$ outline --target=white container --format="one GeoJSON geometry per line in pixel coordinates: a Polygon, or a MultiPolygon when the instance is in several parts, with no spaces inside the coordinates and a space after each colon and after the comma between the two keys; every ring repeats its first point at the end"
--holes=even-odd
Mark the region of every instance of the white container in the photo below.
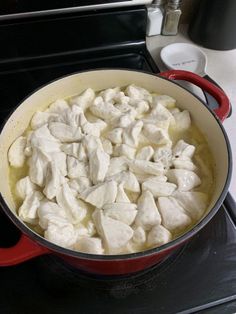
{"type": "Polygon", "coordinates": [[[161,0],[156,0],[149,6],[147,6],[147,28],[146,35],[148,36],[152,36],[161,34],[163,20],[164,16],[164,12],[163,1],[161,0]]]}

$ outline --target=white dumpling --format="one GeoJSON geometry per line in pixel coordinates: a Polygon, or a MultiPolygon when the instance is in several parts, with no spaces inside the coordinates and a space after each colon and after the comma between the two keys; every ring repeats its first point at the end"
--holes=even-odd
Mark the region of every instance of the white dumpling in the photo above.
{"type": "Polygon", "coordinates": [[[107,127],[107,123],[100,119],[98,119],[97,122],[92,123],[88,122],[85,123],[82,127],[83,133],[86,135],[92,135],[98,137],[100,137],[102,131],[107,127]]]}
{"type": "Polygon", "coordinates": [[[89,176],[94,185],[104,181],[110,162],[110,156],[102,150],[98,148],[90,154],[89,159],[89,176]]]}
{"type": "Polygon", "coordinates": [[[79,194],[84,190],[91,186],[92,185],[91,180],[87,177],[77,177],[79,178],[71,179],[68,182],[69,187],[76,192],[74,193],[76,194],[80,193],[79,194]]]}
{"type": "Polygon", "coordinates": [[[135,221],[136,226],[141,226],[146,230],[150,230],[154,225],[162,223],[161,222],[161,217],[160,215],[153,196],[149,191],[144,191],[141,195],[138,201],[137,207],[138,211],[135,221]]]}
{"type": "Polygon", "coordinates": [[[149,110],[149,106],[148,101],[144,100],[130,99],[129,104],[135,109],[137,117],[140,117],[149,110]]]}
{"type": "Polygon", "coordinates": [[[208,196],[206,193],[200,192],[184,192],[176,191],[173,196],[180,204],[186,211],[190,216],[191,218],[195,220],[199,220],[203,215],[206,210],[208,201],[208,196]]]}
{"type": "Polygon", "coordinates": [[[109,88],[104,90],[99,93],[99,97],[100,95],[104,100],[105,102],[109,102],[114,100],[119,96],[120,92],[120,87],[116,87],[114,88],[109,88]]]}
{"type": "Polygon", "coordinates": [[[87,213],[87,208],[86,204],[82,201],[76,198],[67,183],[64,183],[60,188],[56,196],[56,199],[59,206],[64,209],[67,215],[70,222],[73,223],[77,223],[83,220],[85,217],[87,213]]]}
{"type": "Polygon", "coordinates": [[[88,135],[83,138],[82,142],[84,146],[88,156],[94,151],[97,149],[99,149],[103,150],[103,146],[101,141],[100,138],[96,137],[92,135],[88,135]]]}
{"type": "Polygon", "coordinates": [[[126,194],[124,190],[124,183],[120,183],[118,186],[117,190],[117,194],[115,202],[116,201],[118,203],[122,203],[122,202],[126,203],[130,203],[130,199],[129,198],[126,194]]]}
{"type": "Polygon", "coordinates": [[[152,99],[152,101],[151,106],[154,107],[158,105],[159,104],[160,104],[165,107],[169,109],[174,108],[176,104],[176,100],[173,98],[167,95],[154,95],[152,99]]]}
{"type": "Polygon", "coordinates": [[[122,139],[123,129],[121,128],[115,128],[113,129],[106,134],[106,137],[114,144],[120,144],[122,143],[122,139]]]}
{"type": "Polygon", "coordinates": [[[47,110],[45,111],[47,112],[59,114],[63,114],[69,107],[68,103],[63,99],[59,99],[57,100],[51,104],[47,110]]]}
{"type": "Polygon", "coordinates": [[[117,174],[123,171],[128,170],[128,167],[127,158],[123,156],[119,156],[121,157],[115,157],[110,159],[110,162],[106,176],[109,177],[117,174]]]}
{"type": "Polygon", "coordinates": [[[154,161],[156,162],[160,162],[164,165],[165,169],[168,169],[172,164],[172,150],[168,143],[167,145],[164,145],[157,148],[154,153],[154,161]]]}
{"type": "Polygon", "coordinates": [[[192,158],[194,154],[195,150],[195,148],[194,146],[187,143],[183,140],[181,140],[183,139],[179,140],[173,148],[173,156],[176,158],[186,159],[186,157],[188,158],[192,158]]]}
{"type": "Polygon", "coordinates": [[[95,93],[93,89],[89,88],[82,92],[82,94],[81,95],[73,97],[71,100],[71,103],[83,109],[84,111],[89,108],[93,101],[95,97],[95,93]]]}
{"type": "Polygon", "coordinates": [[[187,110],[183,110],[183,111],[173,114],[175,119],[175,126],[173,127],[179,131],[185,131],[190,128],[191,124],[191,120],[189,112],[187,110]]]}
{"type": "Polygon", "coordinates": [[[159,197],[158,200],[159,209],[162,219],[162,225],[171,232],[177,233],[181,232],[188,227],[191,223],[192,222],[190,217],[188,216],[184,210],[179,204],[173,197],[159,197]]]}
{"type": "Polygon", "coordinates": [[[100,96],[99,96],[95,98],[92,104],[89,109],[94,115],[106,121],[108,121],[115,118],[120,116],[121,114],[121,112],[110,102],[104,102],[104,99],[100,96]]]}
{"type": "Polygon", "coordinates": [[[124,223],[106,216],[101,212],[103,211],[95,211],[93,215],[93,217],[97,231],[98,231],[104,242],[108,252],[111,254],[115,254],[120,252],[127,245],[128,241],[132,238],[133,234],[133,230],[131,227],[124,223]]]}
{"type": "Polygon", "coordinates": [[[29,160],[29,176],[32,182],[42,187],[45,183],[46,176],[48,164],[50,161],[50,157],[38,149],[34,148],[33,151],[32,155],[29,160]]]}
{"type": "Polygon", "coordinates": [[[101,208],[106,204],[115,202],[116,197],[117,193],[117,184],[115,181],[111,180],[112,181],[106,181],[103,183],[98,184],[89,188],[88,188],[81,192],[80,197],[85,201],[99,208],[101,208]]]}
{"type": "Polygon", "coordinates": [[[114,156],[124,156],[130,159],[134,159],[136,153],[136,149],[125,144],[119,144],[115,145],[113,153],[114,156]]]}
{"type": "Polygon", "coordinates": [[[149,179],[148,179],[142,183],[142,189],[143,191],[147,190],[151,192],[152,193],[154,197],[167,196],[171,195],[176,189],[178,187],[174,184],[169,182],[164,182],[160,180],[158,176],[157,177],[149,179]]]}
{"type": "Polygon", "coordinates": [[[82,139],[82,135],[81,128],[79,127],[67,125],[67,124],[59,122],[53,122],[49,123],[49,128],[52,135],[62,142],[74,142],[78,141],[82,139]]]}
{"type": "Polygon", "coordinates": [[[152,146],[149,145],[149,146],[142,147],[137,153],[136,155],[136,159],[150,161],[154,154],[154,150],[153,150],[152,146]]]}
{"type": "Polygon", "coordinates": [[[67,157],[65,153],[60,151],[61,152],[53,152],[48,154],[48,155],[50,158],[51,162],[53,162],[60,172],[62,176],[66,176],[67,174],[67,157]]]}
{"type": "Polygon", "coordinates": [[[153,162],[144,160],[140,160],[134,159],[136,160],[129,161],[129,169],[135,173],[140,174],[160,175],[162,175],[164,172],[164,168],[162,163],[153,162]]]}
{"type": "Polygon", "coordinates": [[[128,86],[127,86],[125,91],[126,95],[128,95],[132,100],[136,100],[140,101],[141,100],[145,100],[150,102],[152,101],[152,97],[149,91],[139,86],[134,85],[136,84],[132,84],[128,86]]]}
{"type": "Polygon", "coordinates": [[[201,184],[201,181],[197,174],[196,174],[192,171],[181,169],[172,169],[167,171],[166,176],[167,176],[169,181],[177,184],[180,191],[188,191],[201,184]]]}
{"type": "Polygon", "coordinates": [[[175,168],[176,169],[183,169],[193,171],[195,171],[197,168],[191,160],[187,159],[184,159],[178,158],[173,160],[173,165],[175,168]]]}
{"type": "Polygon", "coordinates": [[[82,143],[72,143],[70,144],[64,144],[61,146],[61,150],[68,155],[76,158],[80,161],[85,161],[87,160],[87,156],[85,150],[85,149],[82,143]]]}
{"type": "Polygon", "coordinates": [[[103,138],[101,138],[101,142],[102,142],[103,149],[107,154],[111,155],[113,152],[113,147],[111,141],[107,139],[103,138]]]}
{"type": "Polygon", "coordinates": [[[33,225],[36,225],[38,216],[37,211],[40,205],[40,202],[43,198],[43,194],[38,191],[33,191],[33,192],[27,195],[19,209],[18,214],[20,218],[20,219],[33,225]]]}
{"type": "Polygon", "coordinates": [[[10,147],[8,153],[8,158],[9,162],[12,167],[18,168],[23,166],[25,161],[25,156],[24,152],[26,144],[26,137],[22,136],[21,136],[17,138],[10,147]]]}
{"type": "Polygon", "coordinates": [[[167,144],[171,142],[167,131],[161,128],[156,126],[153,124],[144,124],[143,133],[151,143],[160,145],[165,144],[167,144]]]}
{"type": "Polygon", "coordinates": [[[132,172],[128,171],[122,171],[112,176],[111,178],[117,182],[119,184],[123,184],[124,189],[125,189],[131,192],[140,192],[140,186],[138,181],[136,177],[132,172]]]}
{"type": "Polygon", "coordinates": [[[67,164],[68,176],[70,179],[74,179],[80,177],[87,177],[88,175],[88,163],[81,161],[71,156],[67,156],[67,164]]]}
{"type": "Polygon", "coordinates": [[[165,182],[167,181],[167,177],[163,175],[151,176],[153,175],[147,174],[135,174],[136,177],[139,183],[143,183],[148,180],[155,179],[153,180],[161,182],[165,182]]]}
{"type": "Polygon", "coordinates": [[[31,120],[31,128],[34,130],[44,125],[45,124],[47,124],[52,121],[57,121],[59,115],[55,113],[45,112],[37,111],[33,116],[31,120]]]}
{"type": "Polygon", "coordinates": [[[137,214],[137,205],[132,203],[112,203],[108,204],[103,205],[103,209],[104,215],[117,220],[121,221],[126,224],[129,225],[131,225],[134,221],[137,214]]]}
{"type": "Polygon", "coordinates": [[[45,230],[48,228],[48,224],[49,222],[53,222],[55,223],[61,220],[61,218],[64,222],[67,218],[65,210],[63,209],[57,204],[53,202],[46,200],[42,200],[38,208],[38,212],[39,224],[41,228],[45,230]]]}
{"type": "Polygon", "coordinates": [[[134,243],[139,244],[144,244],[146,241],[146,233],[144,229],[140,226],[138,226],[134,231],[132,241],[133,239],[134,243]]]}
{"type": "Polygon", "coordinates": [[[47,229],[44,234],[44,237],[51,242],[55,244],[63,247],[72,249],[77,240],[78,235],[74,227],[71,223],[69,223],[61,218],[60,220],[60,224],[50,221],[50,222],[47,229]]]}
{"type": "Polygon", "coordinates": [[[58,191],[63,183],[64,183],[65,179],[62,175],[58,167],[52,162],[51,162],[48,164],[46,176],[45,185],[43,192],[48,199],[51,200],[57,195],[58,191]]]}
{"type": "Polygon", "coordinates": [[[25,176],[27,177],[21,178],[21,179],[17,181],[15,191],[16,191],[16,195],[22,199],[22,200],[26,198],[26,196],[30,194],[34,191],[36,190],[36,185],[30,180],[29,176],[25,176]]]}
{"type": "Polygon", "coordinates": [[[167,243],[171,241],[172,237],[171,233],[164,227],[161,225],[157,225],[153,227],[148,234],[147,239],[147,245],[150,247],[158,247],[167,243]]]}
{"type": "Polygon", "coordinates": [[[143,126],[143,122],[140,120],[139,121],[135,121],[128,126],[128,127],[124,129],[122,136],[123,142],[123,144],[126,144],[132,147],[137,147],[139,143],[139,136],[142,130],[143,126]]]}
{"type": "Polygon", "coordinates": [[[103,254],[104,252],[103,245],[102,247],[102,242],[100,238],[90,237],[81,237],[76,243],[74,247],[74,249],[80,252],[91,254],[103,254]]]}
{"type": "Polygon", "coordinates": [[[114,126],[112,127],[124,128],[128,127],[135,119],[135,118],[137,115],[137,113],[135,109],[131,108],[130,110],[125,113],[123,113],[118,117],[112,120],[111,123],[114,126]]]}

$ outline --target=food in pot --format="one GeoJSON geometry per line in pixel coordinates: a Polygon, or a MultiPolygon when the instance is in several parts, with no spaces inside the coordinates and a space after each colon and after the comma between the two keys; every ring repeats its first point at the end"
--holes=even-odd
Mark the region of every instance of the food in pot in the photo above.
{"type": "Polygon", "coordinates": [[[86,253],[101,254],[119,254],[136,252],[163,245],[190,229],[205,213],[211,196],[213,180],[213,162],[206,140],[191,120],[190,113],[186,110],[180,110],[176,105],[176,101],[170,96],[154,94],[141,87],[131,85],[124,88],[117,87],[97,92],[89,88],[80,95],[66,100],[58,100],[51,104],[46,111],[34,113],[29,128],[11,146],[8,153],[12,190],[18,209],[18,216],[33,229],[50,241],[60,246],[86,253]]]}

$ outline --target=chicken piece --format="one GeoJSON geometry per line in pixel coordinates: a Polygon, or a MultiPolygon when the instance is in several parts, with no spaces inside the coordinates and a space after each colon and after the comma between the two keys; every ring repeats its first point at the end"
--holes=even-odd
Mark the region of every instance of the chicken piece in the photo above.
{"type": "Polygon", "coordinates": [[[143,123],[140,119],[139,121],[135,121],[128,126],[128,127],[124,129],[122,137],[123,139],[123,144],[126,144],[132,147],[137,147],[139,143],[139,136],[142,130],[143,127],[143,123]]]}
{"type": "Polygon", "coordinates": [[[139,174],[143,174],[158,175],[162,175],[164,172],[164,168],[162,163],[158,163],[144,160],[140,160],[134,159],[136,160],[129,161],[129,169],[133,172],[139,174]]]}
{"type": "Polygon", "coordinates": [[[181,206],[182,206],[192,219],[198,221],[203,215],[207,208],[208,200],[208,196],[206,193],[200,192],[184,192],[176,191],[173,195],[173,196],[181,206]]]}
{"type": "Polygon", "coordinates": [[[43,187],[45,183],[46,176],[48,164],[50,162],[50,158],[49,156],[45,154],[39,149],[34,148],[33,151],[32,155],[29,160],[29,176],[31,181],[41,187],[43,187]]]}
{"type": "Polygon", "coordinates": [[[159,209],[162,219],[162,225],[172,233],[172,232],[177,233],[184,231],[192,222],[191,218],[190,218],[184,210],[179,204],[173,197],[159,197],[158,200],[159,209]]]}
{"type": "Polygon", "coordinates": [[[191,124],[191,120],[189,112],[187,110],[183,110],[183,111],[173,114],[175,119],[175,126],[173,127],[179,131],[185,131],[190,128],[191,124]]]}
{"type": "Polygon", "coordinates": [[[144,124],[143,133],[151,143],[161,145],[166,144],[170,144],[171,142],[169,135],[167,131],[154,125],[155,124],[144,124]]]}
{"type": "Polygon", "coordinates": [[[90,154],[89,159],[89,169],[90,179],[92,180],[93,184],[97,184],[104,181],[110,162],[110,156],[102,150],[98,148],[90,154]]]}
{"type": "Polygon", "coordinates": [[[99,138],[92,135],[88,135],[83,138],[82,142],[84,146],[88,156],[94,151],[99,148],[99,149],[103,150],[103,146],[101,140],[99,138]]]}
{"type": "Polygon", "coordinates": [[[52,242],[57,245],[67,248],[73,249],[74,246],[77,240],[78,235],[73,225],[69,223],[64,219],[61,218],[59,223],[57,223],[50,221],[50,222],[47,229],[44,234],[44,237],[51,242],[52,242]]]}
{"type": "Polygon", "coordinates": [[[110,178],[114,180],[119,184],[123,184],[124,189],[125,189],[132,192],[140,192],[140,186],[138,181],[136,177],[132,172],[128,171],[124,171],[120,172],[111,177],[110,178]]]}
{"type": "Polygon", "coordinates": [[[55,113],[45,112],[37,111],[33,116],[31,120],[31,128],[34,130],[39,128],[44,125],[49,123],[50,122],[57,121],[58,117],[59,119],[59,114],[55,113]]]}
{"type": "Polygon", "coordinates": [[[87,206],[83,201],[78,199],[73,195],[73,191],[72,191],[67,183],[64,183],[60,188],[57,193],[56,198],[58,205],[63,209],[64,209],[70,222],[74,224],[78,223],[84,219],[87,213],[87,206]]]}
{"type": "Polygon", "coordinates": [[[89,108],[92,113],[96,116],[104,120],[109,122],[111,120],[120,116],[121,114],[121,112],[110,102],[104,102],[104,99],[100,96],[99,96],[94,99],[93,103],[89,108]]]}
{"type": "Polygon", "coordinates": [[[40,202],[43,198],[43,194],[38,191],[34,191],[27,195],[19,209],[18,214],[20,219],[25,222],[35,225],[37,224],[37,217],[38,219],[37,211],[40,205],[40,202]]]}
{"type": "Polygon", "coordinates": [[[85,162],[80,161],[75,158],[71,156],[67,156],[67,162],[68,176],[70,179],[74,179],[80,177],[87,177],[89,172],[89,168],[87,163],[85,162]]]}
{"type": "Polygon", "coordinates": [[[160,215],[153,196],[151,192],[147,191],[144,191],[138,200],[137,206],[138,212],[135,220],[135,224],[138,226],[142,226],[144,230],[150,230],[154,225],[162,223],[161,222],[161,217],[160,215]]]}
{"type": "Polygon", "coordinates": [[[44,112],[46,112],[57,114],[61,114],[60,115],[64,113],[69,107],[68,103],[63,99],[59,99],[57,100],[51,104],[47,110],[44,112]]]}
{"type": "Polygon", "coordinates": [[[110,163],[106,176],[109,177],[119,173],[123,171],[128,170],[127,158],[123,156],[119,157],[115,157],[110,159],[110,163]]]}
{"type": "Polygon", "coordinates": [[[126,95],[128,95],[132,100],[136,100],[140,101],[141,100],[145,100],[149,102],[153,101],[152,100],[152,97],[149,91],[141,87],[137,86],[133,84],[132,84],[128,86],[127,87],[125,91],[126,95]]]}
{"type": "Polygon", "coordinates": [[[173,149],[173,156],[176,158],[186,159],[187,158],[191,159],[193,156],[195,151],[195,147],[194,146],[187,143],[183,140],[179,140],[176,144],[173,149]]]}
{"type": "Polygon", "coordinates": [[[172,169],[167,171],[166,175],[169,181],[177,184],[178,186],[178,190],[185,192],[188,191],[201,184],[201,181],[197,174],[191,171],[182,169],[172,169]]]}
{"type": "Polygon", "coordinates": [[[136,204],[128,203],[112,203],[108,204],[103,205],[103,209],[104,215],[111,218],[122,222],[128,225],[131,225],[134,221],[137,214],[137,206],[136,204]]]}
{"type": "MultiPolygon", "coordinates": [[[[34,131],[28,136],[27,145],[27,151],[26,155],[32,155],[32,151],[35,147],[36,148],[40,149],[42,152],[47,153],[56,152],[60,152],[60,141],[53,136],[50,132],[48,125],[43,125],[43,126],[39,128],[34,131]]],[[[25,150],[26,152],[26,147],[25,150]]]]}
{"type": "Polygon", "coordinates": [[[91,186],[92,184],[89,178],[85,177],[77,177],[79,178],[71,179],[68,182],[69,187],[73,190],[75,191],[75,195],[79,194],[84,190],[91,186]]]}
{"type": "Polygon", "coordinates": [[[148,145],[150,146],[146,146],[140,149],[136,155],[136,159],[150,161],[154,154],[154,150],[153,150],[152,146],[148,145]]]}
{"type": "Polygon", "coordinates": [[[113,130],[109,131],[106,135],[107,138],[114,144],[120,144],[122,143],[122,139],[123,129],[121,128],[114,128],[113,130]]]}
{"type": "Polygon", "coordinates": [[[101,208],[106,204],[115,202],[116,197],[117,193],[117,184],[115,181],[111,180],[112,181],[106,181],[86,189],[81,192],[80,197],[85,201],[99,208],[101,208]]]}
{"type": "Polygon", "coordinates": [[[17,138],[10,147],[8,153],[8,158],[9,162],[12,167],[18,168],[23,166],[25,161],[25,156],[24,152],[26,144],[26,138],[23,136],[21,136],[17,138]]]}
{"type": "Polygon", "coordinates": [[[62,142],[74,142],[78,141],[82,139],[82,135],[81,128],[79,127],[71,126],[64,123],[58,122],[51,122],[50,124],[49,122],[49,127],[50,131],[53,135],[54,136],[62,142]]]}
{"type": "Polygon", "coordinates": [[[157,225],[153,227],[148,234],[147,239],[147,245],[150,247],[159,247],[171,241],[172,237],[171,233],[164,227],[161,225],[157,225]]]}
{"type": "Polygon", "coordinates": [[[32,192],[36,190],[36,185],[30,180],[29,176],[25,176],[27,177],[21,178],[18,182],[17,180],[15,191],[16,191],[16,195],[23,200],[25,199],[27,195],[31,194],[32,192]]]}
{"type": "Polygon", "coordinates": [[[130,159],[134,159],[136,151],[136,149],[129,146],[125,144],[119,144],[115,145],[113,154],[115,155],[113,156],[124,156],[130,159]]]}
{"type": "Polygon", "coordinates": [[[154,197],[167,196],[172,195],[172,193],[176,190],[177,186],[176,185],[172,183],[166,182],[161,181],[158,176],[154,178],[152,178],[147,180],[142,183],[142,190],[145,191],[150,191],[153,195],[154,197]]]}
{"type": "Polygon", "coordinates": [[[166,108],[170,109],[175,107],[176,103],[176,100],[173,98],[167,95],[154,95],[152,99],[151,107],[152,105],[152,107],[156,107],[159,103],[160,104],[166,108]]]}
{"type": "Polygon", "coordinates": [[[76,243],[74,247],[75,250],[81,252],[91,254],[103,254],[104,252],[104,250],[102,246],[102,242],[100,238],[90,237],[82,237],[84,238],[80,238],[76,243]]]}
{"type": "Polygon", "coordinates": [[[113,153],[113,147],[111,141],[107,139],[101,138],[101,142],[102,142],[103,149],[107,154],[112,155],[113,153]]]}
{"type": "Polygon", "coordinates": [[[134,243],[139,244],[144,244],[146,241],[146,233],[144,229],[140,226],[139,226],[135,229],[134,230],[133,237],[132,239],[134,243]]]}
{"type": "Polygon", "coordinates": [[[39,224],[42,229],[46,230],[48,227],[49,222],[55,223],[60,222],[60,220],[61,218],[64,223],[67,218],[65,210],[63,209],[55,203],[47,200],[42,200],[44,201],[41,201],[39,206],[38,208],[38,212],[39,224]]]}
{"type": "Polygon", "coordinates": [[[48,199],[51,200],[57,195],[58,191],[63,183],[64,183],[65,178],[62,176],[60,171],[58,167],[52,162],[51,162],[48,164],[46,176],[45,185],[43,192],[48,199]]]}
{"type": "Polygon", "coordinates": [[[130,239],[132,238],[133,234],[133,230],[131,227],[124,223],[120,221],[111,218],[104,215],[101,210],[97,210],[93,213],[93,217],[95,224],[96,228],[99,234],[103,240],[105,245],[107,249],[107,253],[112,254],[116,254],[122,251],[127,244],[130,239]]]}
{"type": "Polygon", "coordinates": [[[123,188],[124,183],[120,183],[118,186],[116,200],[115,199],[116,203],[130,203],[130,201],[124,190],[124,186],[123,188]]]}
{"type": "Polygon", "coordinates": [[[61,150],[68,155],[74,157],[80,161],[87,161],[87,156],[85,150],[85,149],[82,143],[73,143],[69,144],[64,144],[61,146],[61,150]]]}
{"type": "Polygon", "coordinates": [[[195,171],[197,168],[192,161],[188,159],[184,159],[178,158],[179,159],[174,159],[173,162],[173,166],[177,169],[183,169],[193,171],[195,171]]]}
{"type": "Polygon", "coordinates": [[[172,151],[170,146],[169,145],[166,145],[159,147],[155,150],[154,157],[154,161],[159,163],[160,162],[164,165],[165,169],[169,169],[172,164],[172,151]]]}
{"type": "Polygon", "coordinates": [[[90,88],[89,88],[84,91],[78,96],[76,96],[71,99],[71,103],[81,108],[82,108],[83,111],[86,111],[91,105],[95,97],[95,92],[90,88]]]}

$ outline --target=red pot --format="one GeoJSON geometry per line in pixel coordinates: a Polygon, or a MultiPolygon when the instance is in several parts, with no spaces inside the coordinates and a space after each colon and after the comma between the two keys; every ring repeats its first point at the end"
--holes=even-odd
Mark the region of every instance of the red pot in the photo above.
{"type": "Polygon", "coordinates": [[[188,240],[208,223],[218,210],[226,196],[230,180],[232,168],[232,160],[229,142],[221,123],[229,113],[230,108],[229,101],[224,92],[208,81],[190,72],[184,71],[170,71],[157,75],[128,70],[112,70],[108,69],[83,72],[64,77],[45,86],[35,92],[21,103],[4,124],[0,136],[0,174],[5,180],[0,181],[0,202],[5,213],[22,232],[19,242],[13,248],[0,248],[0,266],[7,266],[14,265],[43,254],[55,254],[74,266],[85,271],[100,274],[126,274],[139,271],[158,263],[165,258],[174,250],[188,240]],[[123,255],[97,255],[81,253],[60,247],[48,241],[33,231],[18,218],[10,189],[9,182],[7,152],[12,142],[23,133],[29,123],[34,112],[38,110],[43,110],[52,102],[59,98],[65,98],[79,93],[89,87],[99,90],[111,87],[128,85],[132,83],[138,85],[155,92],[169,95],[176,99],[179,107],[190,111],[192,118],[201,130],[207,139],[215,160],[215,186],[213,196],[210,204],[204,217],[188,232],[171,242],[158,248],[150,249],[142,252],[123,255]],[[190,82],[198,86],[215,97],[219,104],[219,108],[214,113],[196,96],[172,81],[177,79],[190,82]]]}

